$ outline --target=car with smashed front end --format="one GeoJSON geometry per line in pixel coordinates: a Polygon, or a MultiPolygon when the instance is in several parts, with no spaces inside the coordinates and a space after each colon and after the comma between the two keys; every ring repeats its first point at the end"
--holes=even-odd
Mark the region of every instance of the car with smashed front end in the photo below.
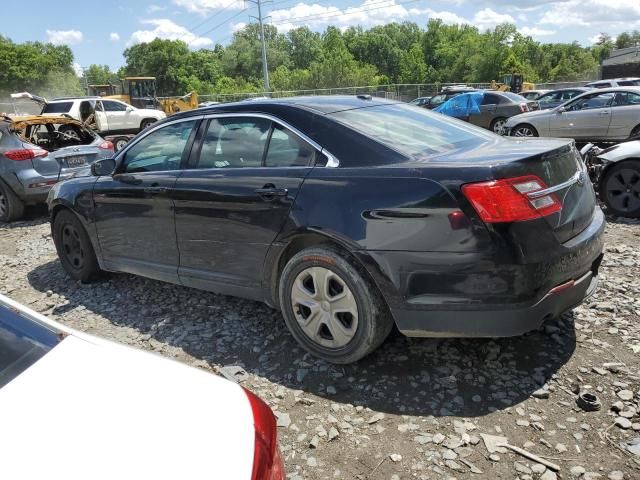
{"type": "Polygon", "coordinates": [[[280,310],[293,337],[312,354],[337,364],[357,361],[381,345],[395,324],[406,336],[489,337],[518,335],[539,327],[546,318],[556,316],[578,304],[596,288],[605,221],[572,140],[520,140],[507,138],[420,107],[368,97],[322,96],[240,102],[180,113],[142,133],[113,158],[92,165],[93,176],[75,178],[55,187],[49,198],[53,238],[63,267],[74,280],[89,281],[103,271],[126,272],[205,290],[263,301],[280,310]]]}

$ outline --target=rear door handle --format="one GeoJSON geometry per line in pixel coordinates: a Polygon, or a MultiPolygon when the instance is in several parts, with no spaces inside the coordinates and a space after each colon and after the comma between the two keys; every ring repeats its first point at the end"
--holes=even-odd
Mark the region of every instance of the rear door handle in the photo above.
{"type": "Polygon", "coordinates": [[[155,187],[145,187],[144,190],[145,193],[154,194],[166,193],[170,190],[169,189],[168,187],[164,187],[159,186],[155,187]]]}
{"type": "Polygon", "coordinates": [[[288,195],[288,189],[284,188],[268,187],[266,186],[262,188],[255,189],[254,192],[262,196],[284,196],[288,195]]]}

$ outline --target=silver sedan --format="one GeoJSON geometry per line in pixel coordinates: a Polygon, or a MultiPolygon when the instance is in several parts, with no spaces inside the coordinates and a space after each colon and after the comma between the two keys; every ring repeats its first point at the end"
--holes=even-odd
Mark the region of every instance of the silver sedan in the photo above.
{"type": "Polygon", "coordinates": [[[640,87],[618,87],[588,91],[565,103],[553,109],[536,111],[522,114],[509,118],[505,126],[506,134],[519,137],[555,137],[572,138],[577,140],[600,141],[620,141],[633,137],[640,136],[640,87]]]}

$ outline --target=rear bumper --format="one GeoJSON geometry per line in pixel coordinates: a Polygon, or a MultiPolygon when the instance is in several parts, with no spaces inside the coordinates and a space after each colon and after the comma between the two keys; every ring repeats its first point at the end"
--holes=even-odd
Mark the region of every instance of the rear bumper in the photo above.
{"type": "Polygon", "coordinates": [[[560,291],[550,291],[540,300],[534,304],[497,309],[466,311],[444,310],[426,312],[417,310],[395,309],[393,314],[402,333],[411,337],[506,337],[520,335],[537,328],[548,318],[553,318],[578,305],[596,290],[598,283],[598,275],[590,271],[577,280],[559,286],[560,291]]]}
{"type": "Polygon", "coordinates": [[[17,172],[17,181],[12,184],[15,192],[25,203],[44,203],[51,188],[56,184],[72,177],[78,169],[64,169],[60,174],[48,175],[43,175],[39,173],[34,169],[27,169],[17,172]]]}
{"type": "Polygon", "coordinates": [[[374,251],[360,252],[360,257],[379,287],[390,309],[399,330],[409,336],[436,337],[498,337],[519,335],[539,327],[546,318],[557,316],[579,304],[597,288],[599,267],[603,256],[605,220],[601,210],[596,207],[591,223],[582,233],[563,244],[557,244],[553,249],[544,244],[544,255],[533,255],[506,263],[491,253],[461,254],[441,252],[408,252],[374,251]]]}

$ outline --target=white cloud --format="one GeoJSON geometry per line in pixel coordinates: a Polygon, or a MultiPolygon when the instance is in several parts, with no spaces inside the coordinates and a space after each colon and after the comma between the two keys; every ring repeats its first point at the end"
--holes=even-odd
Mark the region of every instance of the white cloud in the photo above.
{"type": "Polygon", "coordinates": [[[240,10],[246,7],[243,0],[230,1],[231,0],[173,0],[173,3],[178,6],[185,9],[189,12],[197,13],[204,16],[212,11],[221,9],[230,10],[240,10]]]}
{"type": "Polygon", "coordinates": [[[120,41],[120,35],[116,32],[111,32],[109,37],[112,42],[116,42],[120,41]]]}
{"type": "Polygon", "coordinates": [[[501,14],[495,11],[490,8],[485,8],[485,9],[478,11],[474,16],[472,23],[482,30],[487,29],[491,29],[500,24],[505,23],[515,23],[515,19],[511,15],[505,14],[501,14]]]}
{"type": "Polygon", "coordinates": [[[537,27],[531,27],[525,26],[517,29],[521,34],[533,37],[541,37],[553,35],[557,32],[553,30],[542,29],[537,27]]]}
{"type": "Polygon", "coordinates": [[[197,48],[209,46],[214,43],[211,39],[195,35],[184,27],[179,25],[168,19],[153,19],[140,22],[144,25],[150,25],[156,27],[151,30],[139,30],[132,33],[127,45],[150,42],[157,38],[162,39],[177,40],[181,40],[188,44],[190,47],[197,48]]]}
{"type": "Polygon", "coordinates": [[[240,23],[232,23],[230,28],[231,32],[233,32],[234,33],[243,29],[247,26],[247,23],[243,22],[238,22],[240,23]]]}
{"type": "Polygon", "coordinates": [[[72,64],[76,76],[81,77],[83,76],[83,70],[80,64],[75,62],[72,64]]]}
{"type": "Polygon", "coordinates": [[[149,13],[156,13],[162,11],[167,10],[168,7],[155,4],[150,4],[149,6],[148,4],[147,11],[149,13]]]}
{"type": "Polygon", "coordinates": [[[434,12],[436,11],[430,11],[428,14],[429,18],[441,19],[443,23],[451,25],[456,24],[469,24],[470,22],[466,19],[452,12],[446,11],[434,12]]]}
{"type": "Polygon", "coordinates": [[[540,20],[540,24],[586,27],[600,27],[608,29],[629,29],[640,27],[640,0],[566,0],[552,5],[544,14],[540,20]]]}
{"type": "Polygon", "coordinates": [[[73,45],[77,44],[81,42],[83,38],[83,32],[76,30],[46,30],[47,37],[49,42],[55,45],[73,45]]]}

